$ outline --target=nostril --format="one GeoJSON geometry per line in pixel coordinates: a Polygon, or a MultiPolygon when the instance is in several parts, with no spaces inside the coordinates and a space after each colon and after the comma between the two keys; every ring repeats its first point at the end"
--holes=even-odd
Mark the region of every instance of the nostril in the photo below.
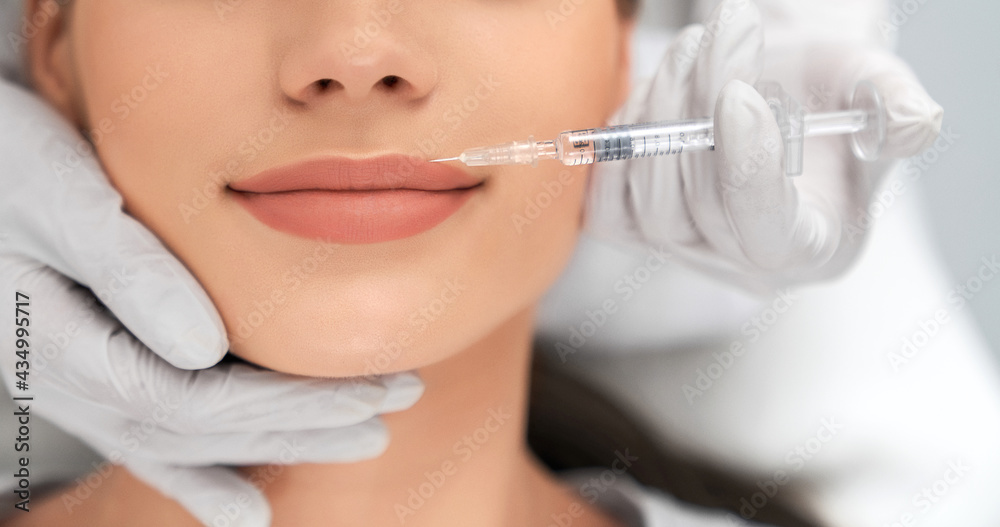
{"type": "Polygon", "coordinates": [[[382,79],[382,84],[387,87],[391,88],[398,84],[401,79],[397,76],[393,75],[389,75],[382,79]]]}
{"type": "Polygon", "coordinates": [[[333,80],[331,79],[323,79],[316,81],[316,83],[321,90],[325,90],[332,84],[333,80]]]}

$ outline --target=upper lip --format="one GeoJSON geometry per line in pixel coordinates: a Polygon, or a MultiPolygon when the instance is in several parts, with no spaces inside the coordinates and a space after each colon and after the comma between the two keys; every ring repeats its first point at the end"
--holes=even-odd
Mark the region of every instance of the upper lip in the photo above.
{"type": "Polygon", "coordinates": [[[401,155],[386,155],[378,157],[359,159],[340,157],[315,158],[267,169],[246,179],[229,184],[230,189],[243,192],[268,193],[307,190],[351,191],[405,189],[439,191],[470,188],[481,184],[480,180],[453,166],[429,162],[418,158],[401,155]]]}

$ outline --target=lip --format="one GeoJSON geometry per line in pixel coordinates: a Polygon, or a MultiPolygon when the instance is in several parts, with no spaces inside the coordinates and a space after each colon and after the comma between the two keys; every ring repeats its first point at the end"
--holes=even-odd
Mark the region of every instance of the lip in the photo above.
{"type": "Polygon", "coordinates": [[[276,230],[301,237],[337,243],[377,243],[410,237],[433,228],[458,211],[481,186],[482,181],[453,166],[431,163],[417,158],[399,155],[388,155],[364,159],[352,159],[340,157],[317,158],[269,169],[244,180],[231,183],[229,187],[235,200],[261,222],[276,230]]]}

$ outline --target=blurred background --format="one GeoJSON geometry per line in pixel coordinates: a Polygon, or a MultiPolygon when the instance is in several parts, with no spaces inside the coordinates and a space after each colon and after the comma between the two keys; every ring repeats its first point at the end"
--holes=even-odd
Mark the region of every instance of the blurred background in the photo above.
{"type": "MultiPolygon", "coordinates": [[[[953,276],[958,277],[972,276],[983,256],[1000,255],[1000,180],[997,159],[990,159],[1000,151],[993,142],[1000,139],[997,124],[1000,120],[1000,37],[995,25],[1000,18],[1000,2],[981,0],[968,0],[960,2],[928,1],[900,30],[899,52],[913,67],[930,93],[945,109],[944,129],[960,136],[953,149],[941,155],[940,160],[929,167],[921,183],[924,200],[935,240],[953,276]]],[[[1000,350],[1000,282],[986,287],[971,303],[981,327],[995,350],[1000,350]]]]}

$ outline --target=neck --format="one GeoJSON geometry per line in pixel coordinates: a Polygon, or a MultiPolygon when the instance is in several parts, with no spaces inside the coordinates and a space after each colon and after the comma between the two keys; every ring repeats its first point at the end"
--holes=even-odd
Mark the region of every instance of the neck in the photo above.
{"type": "Polygon", "coordinates": [[[525,511],[524,479],[533,469],[524,441],[534,310],[527,308],[474,346],[444,361],[420,369],[426,390],[418,403],[406,411],[382,416],[391,436],[386,453],[372,460],[348,464],[300,465],[257,468],[257,476],[275,511],[275,525],[404,525],[413,527],[461,525],[504,526],[519,523],[510,515],[525,511]],[[281,473],[266,478],[280,468],[281,473]]]}

